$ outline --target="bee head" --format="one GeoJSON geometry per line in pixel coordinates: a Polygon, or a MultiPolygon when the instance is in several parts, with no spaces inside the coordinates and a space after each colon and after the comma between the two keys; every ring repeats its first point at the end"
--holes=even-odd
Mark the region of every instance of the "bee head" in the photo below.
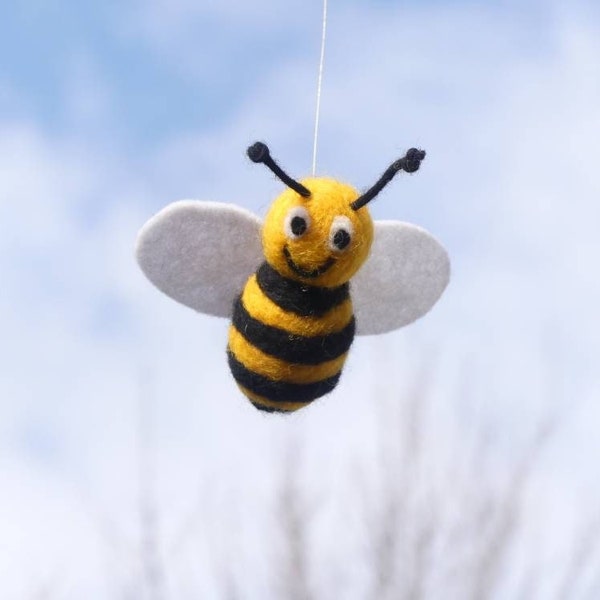
{"type": "Polygon", "coordinates": [[[335,287],[347,282],[358,270],[367,258],[373,238],[373,223],[366,207],[355,211],[350,204],[358,198],[358,192],[350,186],[328,178],[306,178],[300,183],[311,191],[310,200],[306,200],[292,189],[285,190],[271,205],[263,225],[263,249],[267,262],[283,276],[309,284],[325,287],[335,287]]]}
{"type": "Polygon", "coordinates": [[[349,281],[367,259],[373,239],[373,223],[366,206],[393,177],[401,168],[411,173],[417,170],[425,153],[412,148],[406,156],[392,164],[374,186],[361,195],[352,186],[327,178],[307,178],[299,182],[288,176],[273,160],[265,143],[257,142],[248,149],[248,155],[253,162],[263,163],[289,187],[272,203],[264,222],[262,236],[264,254],[268,263],[283,276],[311,285],[326,287],[336,287],[349,281]]]}

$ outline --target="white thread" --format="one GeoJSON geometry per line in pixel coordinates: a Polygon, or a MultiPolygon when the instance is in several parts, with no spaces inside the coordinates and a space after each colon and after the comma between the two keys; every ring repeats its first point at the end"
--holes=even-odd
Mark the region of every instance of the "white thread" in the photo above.
{"type": "Polygon", "coordinates": [[[316,169],[317,146],[319,123],[323,69],[324,65],[325,42],[326,36],[327,14],[327,0],[323,0],[322,34],[320,60],[319,65],[317,89],[316,111],[315,118],[312,169],[312,175],[315,176],[316,169]]]}

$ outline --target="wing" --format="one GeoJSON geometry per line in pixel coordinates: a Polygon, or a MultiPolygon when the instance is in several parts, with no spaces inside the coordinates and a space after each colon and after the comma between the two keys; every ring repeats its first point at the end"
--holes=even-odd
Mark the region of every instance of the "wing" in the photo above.
{"type": "Polygon", "coordinates": [[[359,335],[370,335],[388,332],[411,323],[429,311],[441,295],[449,281],[450,265],[446,251],[428,232],[412,224],[392,221],[377,221],[375,225],[374,240],[370,256],[365,264],[353,279],[351,285],[352,297],[359,335]]]}
{"type": "Polygon", "coordinates": [[[170,204],[149,220],[142,228],[138,236],[136,251],[137,260],[142,270],[151,282],[163,292],[177,301],[200,312],[223,317],[231,316],[233,301],[241,291],[247,279],[260,265],[262,258],[260,235],[261,222],[255,215],[235,205],[187,200],[170,204]]]}

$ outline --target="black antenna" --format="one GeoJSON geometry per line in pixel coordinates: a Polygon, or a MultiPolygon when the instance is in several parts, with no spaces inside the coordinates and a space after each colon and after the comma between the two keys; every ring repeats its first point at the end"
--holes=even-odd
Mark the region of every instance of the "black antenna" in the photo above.
{"type": "Polygon", "coordinates": [[[255,142],[252,146],[248,147],[247,154],[251,161],[255,163],[263,163],[280,179],[289,187],[305,198],[309,198],[311,196],[311,192],[301,184],[287,175],[276,163],[271,156],[268,146],[261,142],[255,142]]]}
{"type": "Polygon", "coordinates": [[[377,182],[366,192],[349,205],[353,210],[357,210],[364,206],[369,202],[376,197],[379,192],[387,185],[401,169],[408,173],[412,173],[418,170],[421,162],[426,157],[426,152],[415,148],[411,148],[407,152],[405,156],[397,160],[388,168],[377,182]]]}

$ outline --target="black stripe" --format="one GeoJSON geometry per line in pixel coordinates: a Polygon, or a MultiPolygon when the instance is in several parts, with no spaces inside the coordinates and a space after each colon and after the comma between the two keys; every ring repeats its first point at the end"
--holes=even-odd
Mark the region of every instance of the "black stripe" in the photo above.
{"type": "Polygon", "coordinates": [[[250,400],[251,404],[257,409],[264,412],[269,413],[286,414],[290,414],[296,410],[296,409],[289,410],[281,408],[274,408],[269,406],[263,405],[258,403],[258,401],[250,400]]]}
{"type": "Polygon", "coordinates": [[[349,298],[349,283],[333,288],[327,288],[308,285],[283,277],[265,261],[257,271],[257,282],[262,292],[273,302],[286,311],[292,312],[301,316],[313,316],[318,317],[323,315],[349,298]]]}
{"type": "Polygon", "coordinates": [[[250,400],[251,404],[257,409],[268,413],[285,413],[289,412],[282,409],[279,409],[266,406],[257,403],[256,401],[250,400]]]}
{"type": "Polygon", "coordinates": [[[290,333],[284,330],[264,324],[250,316],[239,296],[234,306],[232,322],[235,327],[246,340],[265,353],[294,364],[317,365],[336,358],[347,352],[353,341],[355,330],[355,320],[353,316],[347,326],[339,332],[321,336],[308,337],[290,333]]]}
{"type": "Polygon", "coordinates": [[[337,384],[341,371],[332,377],[317,382],[300,384],[274,380],[256,373],[246,368],[228,349],[228,360],[231,371],[237,383],[250,391],[271,401],[280,402],[307,403],[332,391],[337,384]]]}

